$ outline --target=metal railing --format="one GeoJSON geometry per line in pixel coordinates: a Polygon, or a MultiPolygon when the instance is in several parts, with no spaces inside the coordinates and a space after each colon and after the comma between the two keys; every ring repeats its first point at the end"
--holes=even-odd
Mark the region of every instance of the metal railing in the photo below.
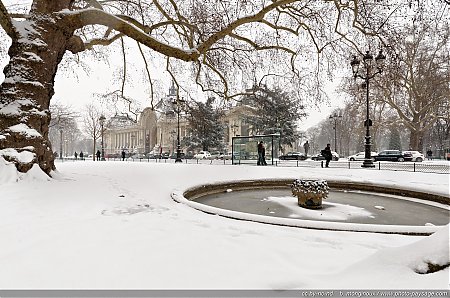
{"type": "MultiPolygon", "coordinates": [[[[374,168],[370,168],[368,169],[381,170],[401,171],[418,172],[431,173],[446,174],[450,174],[450,163],[436,163],[410,162],[374,162],[374,168]]],[[[323,167],[325,162],[326,161],[278,161],[275,166],[306,167],[323,167]]],[[[361,169],[362,161],[331,161],[329,165],[330,168],[340,168],[357,169],[361,169]]]]}
{"type": "MultiPolygon", "coordinates": [[[[418,172],[429,173],[450,174],[450,163],[410,162],[374,162],[375,167],[368,170],[380,170],[399,171],[418,172]]],[[[280,160],[275,160],[272,166],[283,167],[306,167],[319,168],[324,166],[325,161],[299,160],[290,161],[280,160]]],[[[184,164],[198,164],[221,165],[232,165],[232,161],[228,159],[227,160],[215,159],[182,159],[184,164]]],[[[331,161],[329,166],[331,168],[361,169],[362,161],[331,161]]],[[[130,157],[125,159],[125,161],[132,162],[163,163],[175,163],[175,159],[134,158],[134,159],[130,157]]],[[[242,160],[241,163],[235,161],[235,165],[252,165],[256,166],[256,160],[242,160]]],[[[73,158],[65,158],[61,159],[56,159],[55,162],[80,161],[84,161],[79,159],[76,160],[73,158]]],[[[109,161],[122,161],[122,158],[105,158],[109,161]]],[[[92,158],[87,159],[83,159],[92,161],[92,158]]]]}

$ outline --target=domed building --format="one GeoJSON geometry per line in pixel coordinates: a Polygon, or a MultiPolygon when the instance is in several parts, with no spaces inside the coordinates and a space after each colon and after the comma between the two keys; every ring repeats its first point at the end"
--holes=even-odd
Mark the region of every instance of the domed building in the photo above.
{"type": "Polygon", "coordinates": [[[106,157],[119,154],[123,151],[127,152],[129,154],[140,153],[144,154],[150,152],[155,146],[157,142],[157,117],[156,112],[149,108],[145,108],[141,114],[137,122],[125,115],[116,115],[111,118],[105,127],[104,138],[104,148],[106,157]]]}
{"type": "MultiPolygon", "coordinates": [[[[169,90],[169,94],[160,103],[156,108],[158,112],[149,108],[145,108],[139,116],[138,121],[133,120],[127,115],[116,115],[112,117],[105,126],[104,137],[104,147],[105,157],[119,157],[123,150],[129,155],[139,154],[144,155],[149,153],[158,154],[167,153],[169,155],[177,151],[178,121],[178,115],[174,109],[173,103],[177,97],[177,93],[173,83],[169,90]]],[[[231,151],[232,138],[236,136],[248,136],[252,134],[251,127],[244,122],[245,115],[253,113],[253,108],[245,104],[239,104],[226,110],[225,115],[222,121],[225,125],[224,138],[223,142],[226,150],[231,151]]],[[[180,143],[187,136],[189,129],[189,123],[185,114],[182,111],[179,116],[179,125],[180,143]]],[[[187,152],[182,147],[183,152],[187,152]]]]}

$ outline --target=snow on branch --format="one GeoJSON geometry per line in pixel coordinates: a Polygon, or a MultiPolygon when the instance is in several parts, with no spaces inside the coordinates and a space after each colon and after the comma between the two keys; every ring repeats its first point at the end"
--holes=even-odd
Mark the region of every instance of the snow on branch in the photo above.
{"type": "Polygon", "coordinates": [[[71,25],[78,29],[88,25],[103,25],[113,29],[141,43],[154,50],[167,56],[173,57],[185,61],[195,61],[199,56],[198,51],[186,51],[184,50],[159,41],[153,38],[140,28],[128,21],[126,21],[121,17],[116,16],[95,8],[91,8],[74,12],[74,11],[65,10],[61,12],[65,19],[71,25]]]}
{"type": "Polygon", "coordinates": [[[120,38],[124,36],[123,34],[117,34],[110,38],[104,38],[92,39],[85,42],[84,45],[86,49],[92,49],[95,45],[107,46],[111,44],[120,38]]]}

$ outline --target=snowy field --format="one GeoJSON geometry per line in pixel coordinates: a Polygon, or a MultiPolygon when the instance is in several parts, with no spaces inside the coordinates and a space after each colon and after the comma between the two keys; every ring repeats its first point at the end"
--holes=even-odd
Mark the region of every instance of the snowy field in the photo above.
{"type": "Polygon", "coordinates": [[[449,289],[449,268],[430,274],[418,274],[427,271],[428,264],[449,265],[449,225],[440,228],[431,236],[411,236],[388,234],[325,231],[279,226],[231,219],[198,211],[186,205],[175,202],[171,197],[171,192],[206,183],[243,179],[284,178],[314,178],[376,183],[449,195],[449,175],[437,174],[333,168],[297,168],[159,163],[117,162],[76,162],[58,163],[54,179],[49,179],[35,168],[26,175],[17,174],[13,166],[0,159],[0,289],[449,289]]]}

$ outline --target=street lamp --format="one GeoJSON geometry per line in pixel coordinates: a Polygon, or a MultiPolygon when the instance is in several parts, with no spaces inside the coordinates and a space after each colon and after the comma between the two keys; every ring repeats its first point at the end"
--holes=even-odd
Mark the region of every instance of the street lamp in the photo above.
{"type": "Polygon", "coordinates": [[[63,130],[64,129],[60,128],[60,158],[62,161],[63,157],[63,130]]]}
{"type": "Polygon", "coordinates": [[[366,127],[365,144],[365,156],[364,161],[362,167],[368,168],[375,167],[372,160],[371,155],[371,145],[370,126],[372,126],[372,121],[369,117],[369,81],[377,75],[383,71],[385,60],[386,58],[380,49],[379,54],[375,58],[375,66],[374,61],[372,54],[371,55],[368,50],[363,57],[363,68],[360,73],[360,61],[355,55],[350,63],[352,68],[354,79],[359,78],[363,79],[365,83],[366,93],[366,119],[363,125],[366,127]]]}
{"type": "Polygon", "coordinates": [[[337,122],[338,118],[342,118],[342,115],[339,114],[339,115],[335,112],[334,114],[329,116],[329,119],[332,121],[334,121],[333,130],[334,128],[334,148],[337,153],[339,153],[337,149],[337,122]]]}
{"type": "Polygon", "coordinates": [[[170,133],[170,137],[172,141],[172,152],[175,152],[175,135],[178,133],[174,130],[171,130],[170,133]]]}
{"type": "Polygon", "coordinates": [[[185,102],[185,100],[183,99],[179,99],[177,96],[177,99],[172,102],[173,106],[174,106],[174,110],[177,115],[177,156],[175,162],[175,163],[180,162],[182,162],[181,155],[180,136],[180,115],[182,107],[182,106],[185,102]]]}
{"type": "Polygon", "coordinates": [[[105,160],[104,149],[104,123],[106,119],[104,116],[105,115],[101,115],[99,119],[99,120],[101,127],[101,160],[103,161],[105,160]]]}

